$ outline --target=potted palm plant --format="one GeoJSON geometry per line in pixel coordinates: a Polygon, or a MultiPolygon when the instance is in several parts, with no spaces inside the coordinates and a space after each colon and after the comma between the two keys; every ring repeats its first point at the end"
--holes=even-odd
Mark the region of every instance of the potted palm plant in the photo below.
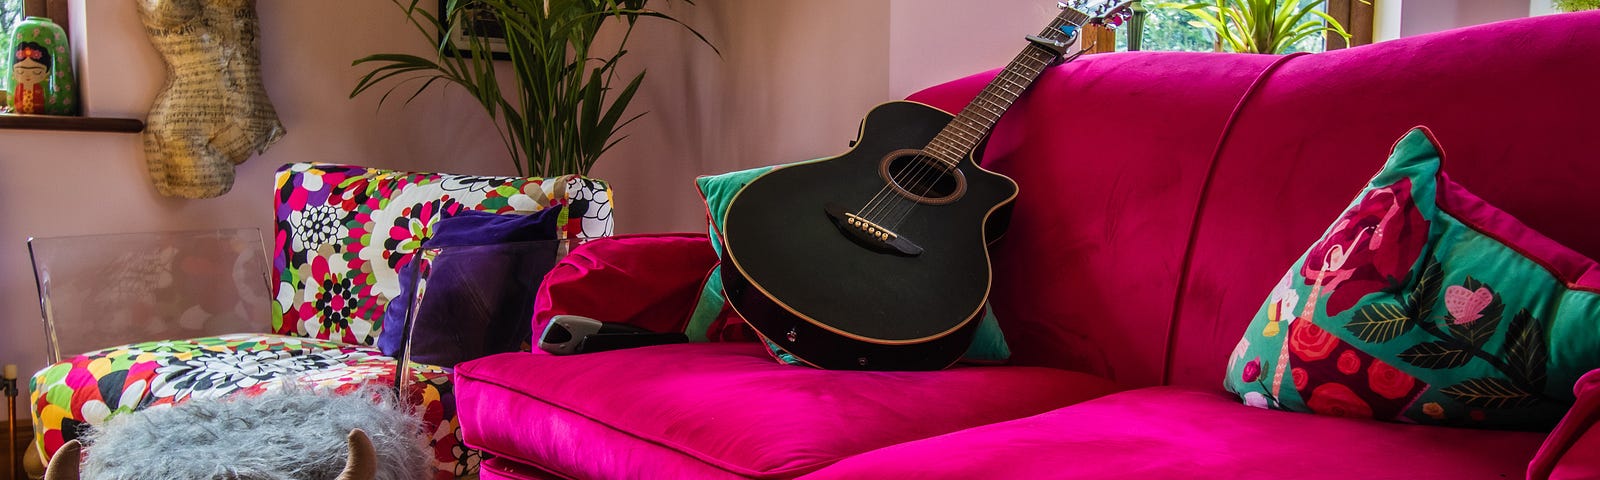
{"type": "Polygon", "coordinates": [[[704,36],[668,14],[645,7],[648,0],[441,0],[437,15],[420,5],[423,0],[392,0],[434,49],[434,55],[376,54],[356,60],[353,65],[369,65],[373,68],[361,78],[349,96],[353,97],[383,85],[388,85],[381,104],[404,85],[416,85],[406,102],[438,83],[457,85],[471,95],[495,121],[501,138],[522,176],[586,175],[601,155],[623,139],[618,132],[643,113],[625,117],[627,108],[644,78],[644,71],[625,81],[618,76],[619,61],[627,54],[626,44],[638,19],[654,18],[682,25],[708,46],[716,50],[704,36]],[[600,30],[607,25],[622,29],[615,50],[597,51],[593,47],[600,30]],[[498,81],[503,68],[510,68],[510,88],[498,81]]]}
{"type": "Polygon", "coordinates": [[[1197,18],[1201,25],[1214,33],[1220,46],[1227,51],[1245,53],[1284,53],[1301,40],[1332,32],[1349,41],[1350,35],[1337,20],[1318,9],[1327,0],[1224,0],[1167,2],[1157,4],[1158,8],[1178,9],[1187,12],[1197,18]]]}

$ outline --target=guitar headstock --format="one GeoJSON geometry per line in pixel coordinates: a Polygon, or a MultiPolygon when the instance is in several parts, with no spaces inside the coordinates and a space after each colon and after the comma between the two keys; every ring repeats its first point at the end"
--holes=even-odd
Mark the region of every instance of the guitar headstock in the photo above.
{"type": "Polygon", "coordinates": [[[1109,30],[1122,24],[1131,14],[1130,7],[1135,0],[1116,1],[1112,0],[1068,0],[1057,3],[1061,10],[1053,23],[1042,34],[1025,37],[1026,39],[1053,55],[1052,65],[1070,61],[1092,50],[1104,35],[1095,34],[1095,41],[1068,55],[1069,46],[1079,40],[1082,28],[1091,25],[1101,27],[1102,33],[1109,34],[1109,30]]]}
{"type": "Polygon", "coordinates": [[[1068,0],[1063,2],[1058,2],[1058,6],[1063,9],[1072,9],[1082,13],[1089,19],[1083,24],[1092,24],[1104,26],[1108,28],[1114,28],[1123,24],[1132,14],[1130,6],[1138,0],[1126,0],[1122,1],[1110,0],[1068,0]]]}

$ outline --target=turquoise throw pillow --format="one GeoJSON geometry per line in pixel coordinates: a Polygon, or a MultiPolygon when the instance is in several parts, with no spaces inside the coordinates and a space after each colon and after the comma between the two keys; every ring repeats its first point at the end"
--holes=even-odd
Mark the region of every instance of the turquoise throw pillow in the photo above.
{"type": "MultiPolygon", "coordinates": [[[[686,328],[690,341],[704,341],[738,337],[728,329],[743,322],[728,306],[722,290],[720,263],[707,275],[701,295],[686,328]]],[[[697,178],[696,183],[705,201],[712,245],[720,258],[722,249],[720,229],[727,209],[736,193],[752,180],[780,166],[767,166],[697,178]]],[[[1011,354],[992,309],[987,304],[972,343],[962,358],[962,362],[980,364],[998,364],[1006,362],[1011,354]]],[[[779,361],[790,364],[803,364],[773,343],[765,342],[779,361]]]]}
{"type": "Polygon", "coordinates": [[[1543,236],[1463,189],[1441,172],[1442,155],[1429,131],[1419,127],[1399,140],[1385,166],[1318,240],[1286,273],[1249,326],[1230,358],[1225,385],[1249,406],[1411,423],[1486,428],[1548,430],[1574,403],[1573,386],[1579,376],[1600,366],[1600,270],[1594,261],[1543,236]]]}

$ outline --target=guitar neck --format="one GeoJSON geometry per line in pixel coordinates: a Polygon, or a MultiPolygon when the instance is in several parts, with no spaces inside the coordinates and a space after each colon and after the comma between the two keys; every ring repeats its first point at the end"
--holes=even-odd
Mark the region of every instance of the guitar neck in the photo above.
{"type": "MultiPolygon", "coordinates": [[[[1043,71],[1058,59],[1057,53],[1039,45],[1031,43],[1012,60],[929,144],[924,150],[927,154],[953,166],[973,151],[1002,115],[1038,77],[1043,71]]],[[[1069,41],[1068,35],[1061,30],[1062,26],[1081,26],[1090,19],[1087,15],[1071,8],[1063,8],[1060,14],[1037,36],[1060,41],[1069,41]]]]}

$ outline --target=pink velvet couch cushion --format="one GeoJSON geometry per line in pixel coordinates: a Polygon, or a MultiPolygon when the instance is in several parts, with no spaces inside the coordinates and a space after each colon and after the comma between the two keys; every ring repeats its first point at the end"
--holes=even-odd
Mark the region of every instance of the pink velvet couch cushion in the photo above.
{"type": "Polygon", "coordinates": [[[959,367],[939,372],[868,372],[826,371],[778,364],[756,343],[704,343],[650,347],[582,355],[583,359],[521,353],[495,355],[460,365],[455,378],[465,443],[501,457],[580,478],[790,478],[862,452],[977,426],[1032,415],[1116,391],[1109,381],[1089,375],[1039,367],[959,367]]]}
{"type": "Polygon", "coordinates": [[[1416,479],[1520,478],[1544,435],[1539,433],[1487,431],[1386,423],[1241,407],[1235,398],[1220,392],[1205,392],[1174,387],[1153,387],[1120,393],[1039,415],[882,449],[848,459],[803,478],[810,479],[918,478],[1109,478],[1204,479],[1292,478],[1297,480],[1401,478],[1416,479]]]}

